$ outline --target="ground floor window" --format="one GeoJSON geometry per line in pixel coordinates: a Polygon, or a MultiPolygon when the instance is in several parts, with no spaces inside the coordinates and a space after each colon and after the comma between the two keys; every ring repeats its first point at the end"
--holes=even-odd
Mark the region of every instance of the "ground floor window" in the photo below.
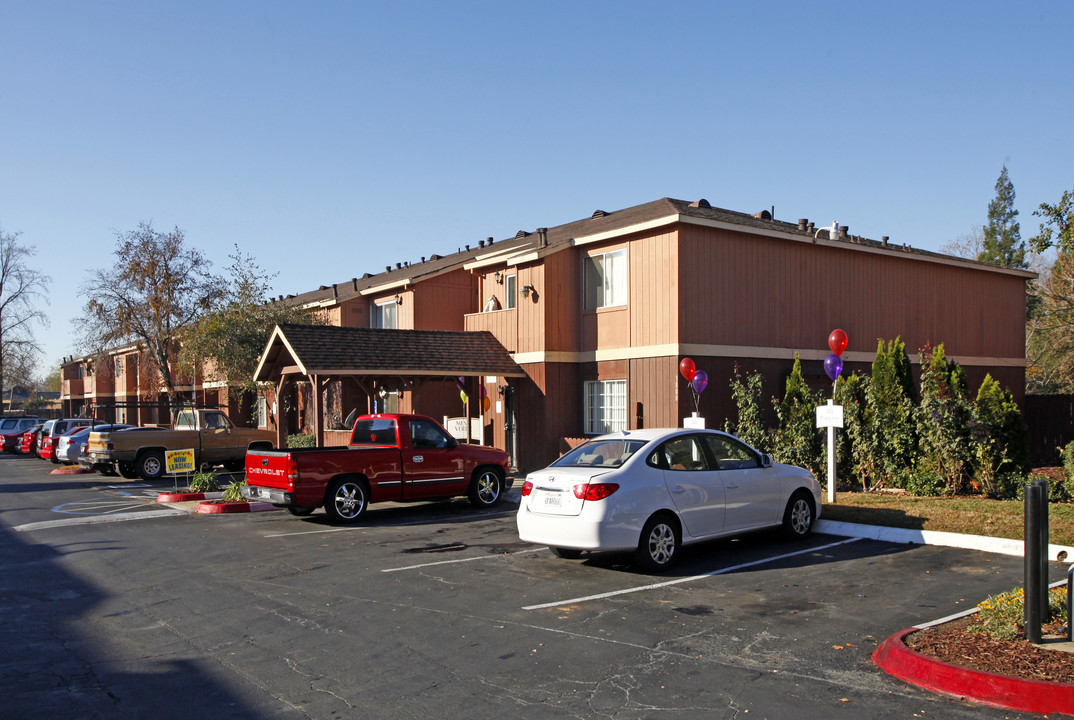
{"type": "Polygon", "coordinates": [[[264,396],[258,396],[257,401],[257,427],[265,427],[268,423],[268,414],[267,401],[264,396]]]}
{"type": "Polygon", "coordinates": [[[585,397],[585,415],[584,422],[586,434],[600,434],[626,430],[626,380],[605,380],[603,381],[586,381],[584,385],[585,397]]]}

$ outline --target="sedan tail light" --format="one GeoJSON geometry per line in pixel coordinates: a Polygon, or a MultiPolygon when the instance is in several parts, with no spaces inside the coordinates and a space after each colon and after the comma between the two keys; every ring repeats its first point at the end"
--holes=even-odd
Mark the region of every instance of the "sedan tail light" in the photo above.
{"type": "Polygon", "coordinates": [[[525,481],[522,487],[521,492],[522,496],[526,496],[530,495],[534,487],[533,483],[529,481],[525,481]]]}
{"type": "Polygon", "coordinates": [[[619,489],[619,484],[615,483],[587,483],[573,486],[572,490],[576,498],[587,501],[592,500],[601,500],[606,498],[619,489]]]}

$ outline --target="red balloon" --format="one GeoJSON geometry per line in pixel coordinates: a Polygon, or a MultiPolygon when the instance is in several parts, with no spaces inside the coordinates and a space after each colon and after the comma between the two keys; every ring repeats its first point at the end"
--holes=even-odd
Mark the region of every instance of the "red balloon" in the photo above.
{"type": "Polygon", "coordinates": [[[841,356],[848,345],[848,336],[842,329],[836,329],[831,332],[828,339],[828,343],[831,350],[836,356],[841,356]]]}
{"type": "Polygon", "coordinates": [[[692,381],[696,372],[696,367],[694,362],[689,358],[684,358],[679,365],[680,372],[687,381],[692,381]]]}

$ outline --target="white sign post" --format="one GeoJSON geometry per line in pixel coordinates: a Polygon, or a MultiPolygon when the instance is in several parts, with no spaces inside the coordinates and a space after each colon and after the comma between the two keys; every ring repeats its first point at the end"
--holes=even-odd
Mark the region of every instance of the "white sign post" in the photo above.
{"type": "Polygon", "coordinates": [[[843,407],[834,404],[834,400],[828,400],[826,405],[816,407],[817,427],[821,428],[826,427],[828,431],[827,436],[827,467],[828,503],[835,503],[836,463],[835,438],[835,428],[843,428],[843,407]]]}

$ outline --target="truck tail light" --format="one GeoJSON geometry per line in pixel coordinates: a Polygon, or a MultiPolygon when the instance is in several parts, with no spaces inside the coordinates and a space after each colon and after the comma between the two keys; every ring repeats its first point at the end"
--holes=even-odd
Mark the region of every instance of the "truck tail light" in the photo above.
{"type": "Polygon", "coordinates": [[[572,490],[576,498],[587,501],[591,500],[595,501],[605,499],[619,489],[619,484],[613,483],[588,483],[573,486],[572,490]]]}
{"type": "Polygon", "coordinates": [[[533,489],[533,483],[529,481],[525,481],[521,489],[522,496],[526,496],[530,495],[533,489]]]}
{"type": "Polygon", "coordinates": [[[293,483],[298,481],[299,477],[298,466],[293,455],[289,454],[286,456],[285,471],[285,475],[287,479],[293,483]]]}

